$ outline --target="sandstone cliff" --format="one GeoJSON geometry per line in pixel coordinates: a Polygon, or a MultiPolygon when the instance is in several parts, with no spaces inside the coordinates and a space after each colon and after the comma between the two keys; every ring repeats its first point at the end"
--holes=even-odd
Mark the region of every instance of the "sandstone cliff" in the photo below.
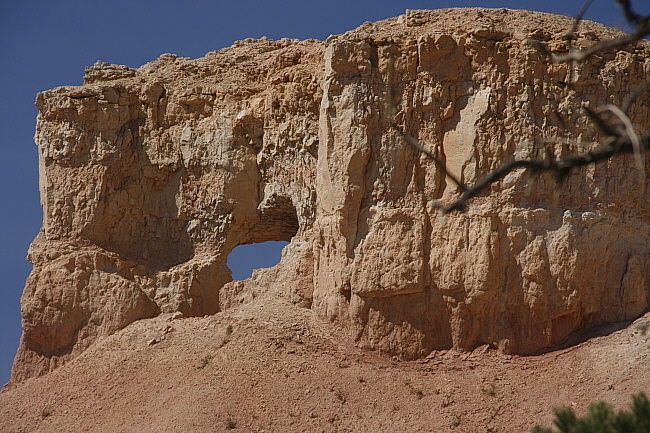
{"type": "MultiPolygon", "coordinates": [[[[99,62],[86,70],[85,86],[58,88],[38,94],[38,142],[44,226],[29,251],[34,267],[22,299],[24,332],[11,379],[16,382],[45,373],[82,352],[99,337],[111,334],[136,320],[179,310],[185,317],[211,314],[258,296],[280,296],[340,323],[363,346],[410,359],[451,347],[469,350],[485,342],[505,352],[528,354],[553,348],[580,331],[597,324],[633,319],[647,309],[650,296],[650,185],[640,188],[637,173],[626,156],[575,173],[559,186],[552,177],[532,178],[522,170],[514,173],[471,202],[466,212],[439,218],[435,202],[453,199],[456,192],[432,162],[405,143],[393,124],[413,134],[468,184],[509,158],[551,154],[558,157],[587,149],[597,138],[581,112],[581,104],[620,103],[635,85],[650,75],[650,48],[646,42],[619,52],[605,53],[579,65],[551,64],[533,42],[544,40],[553,51],[567,50],[562,36],[572,23],[569,18],[524,11],[472,9],[414,11],[321,41],[245,40],[196,60],[167,55],[136,69],[99,62]],[[242,282],[233,282],[225,260],[236,245],[271,240],[290,240],[279,265],[242,282]],[[564,138],[544,147],[538,140],[551,137],[564,138]]],[[[584,22],[577,43],[583,47],[616,34],[613,30],[584,22]]],[[[650,128],[649,97],[641,96],[630,116],[640,128],[650,128]]]]}

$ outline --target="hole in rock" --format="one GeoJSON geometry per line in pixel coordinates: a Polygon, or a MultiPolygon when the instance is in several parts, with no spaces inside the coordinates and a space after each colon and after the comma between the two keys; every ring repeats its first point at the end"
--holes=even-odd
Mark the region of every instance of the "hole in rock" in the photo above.
{"type": "Polygon", "coordinates": [[[226,263],[232,272],[232,278],[235,280],[243,280],[251,277],[254,269],[265,268],[271,267],[280,262],[282,249],[290,242],[282,241],[269,241],[265,242],[241,245],[237,246],[229,255],[226,263]]]}

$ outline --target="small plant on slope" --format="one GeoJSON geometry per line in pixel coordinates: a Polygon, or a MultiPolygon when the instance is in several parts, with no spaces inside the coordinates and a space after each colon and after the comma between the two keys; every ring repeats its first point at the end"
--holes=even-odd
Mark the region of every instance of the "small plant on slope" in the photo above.
{"type": "Polygon", "coordinates": [[[532,433],[650,433],[650,402],[643,392],[633,396],[630,412],[623,410],[615,412],[611,405],[602,401],[591,404],[586,415],[580,418],[576,417],[575,412],[570,408],[565,407],[555,410],[556,417],[554,423],[557,430],[538,426],[533,429],[532,433]]]}

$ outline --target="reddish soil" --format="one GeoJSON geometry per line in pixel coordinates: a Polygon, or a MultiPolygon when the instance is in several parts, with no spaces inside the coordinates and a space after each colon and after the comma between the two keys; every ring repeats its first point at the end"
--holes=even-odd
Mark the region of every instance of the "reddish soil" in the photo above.
{"type": "Polygon", "coordinates": [[[42,377],[32,379],[0,393],[0,432],[210,432],[217,431],[272,432],[527,432],[536,424],[550,425],[555,407],[569,404],[581,414],[593,400],[606,400],[618,407],[627,407],[631,394],[650,389],[650,312],[626,327],[612,326],[599,330],[599,335],[572,347],[537,356],[525,357],[502,355],[483,346],[471,353],[437,352],[417,362],[402,362],[356,348],[352,340],[308,310],[284,304],[258,302],[202,318],[174,319],[167,315],[134,323],[117,333],[103,339],[73,361],[42,377]]]}

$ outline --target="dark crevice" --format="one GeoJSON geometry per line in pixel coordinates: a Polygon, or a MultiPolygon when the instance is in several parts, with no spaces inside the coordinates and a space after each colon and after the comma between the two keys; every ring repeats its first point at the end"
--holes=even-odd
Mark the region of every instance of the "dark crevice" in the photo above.
{"type": "Polygon", "coordinates": [[[84,99],[96,98],[99,95],[94,94],[93,95],[81,96],[72,96],[68,95],[69,98],[77,100],[84,99]]]}
{"type": "Polygon", "coordinates": [[[299,230],[299,223],[296,210],[291,200],[287,197],[273,194],[264,201],[259,207],[259,221],[250,229],[248,243],[254,243],[270,241],[285,241],[290,242],[299,230]]]}

